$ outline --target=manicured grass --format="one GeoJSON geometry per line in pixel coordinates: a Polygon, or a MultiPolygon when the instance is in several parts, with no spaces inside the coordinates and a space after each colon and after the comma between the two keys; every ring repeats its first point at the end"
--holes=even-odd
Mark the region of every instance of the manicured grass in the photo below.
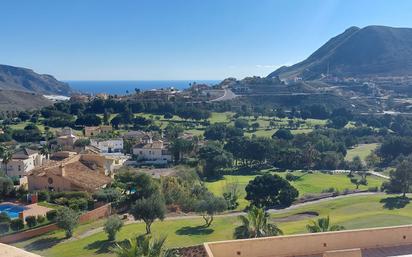
{"type": "Polygon", "coordinates": [[[376,143],[372,143],[370,144],[361,144],[348,151],[347,150],[347,154],[345,158],[347,160],[351,160],[356,156],[358,156],[363,160],[373,151],[378,148],[380,144],[376,143]]]}
{"type": "MultiPolygon", "coordinates": [[[[309,194],[319,194],[324,190],[332,187],[340,191],[347,189],[355,189],[356,187],[350,181],[346,174],[330,174],[318,172],[310,173],[296,171],[292,173],[297,176],[302,176],[298,181],[289,182],[298,189],[300,196],[303,196],[309,194]]],[[[223,193],[227,184],[238,184],[240,190],[239,209],[240,210],[247,206],[248,202],[244,198],[246,194],[244,189],[250,180],[254,179],[255,175],[226,175],[222,180],[211,182],[206,182],[207,188],[216,195],[221,196],[223,193]]],[[[370,187],[380,187],[384,179],[374,176],[368,176],[368,186],[360,186],[359,189],[366,189],[370,187]]],[[[282,177],[286,177],[286,172],[274,172],[282,177]]]]}
{"type": "MultiPolygon", "coordinates": [[[[404,207],[396,205],[396,199],[388,200],[388,195],[379,194],[377,195],[357,196],[335,199],[307,205],[279,214],[271,214],[272,218],[286,217],[303,212],[317,212],[321,217],[330,216],[332,223],[343,225],[347,229],[412,224],[412,204],[408,204],[404,207]],[[389,208],[381,201],[385,201],[397,206],[393,209],[389,208]]],[[[202,228],[203,221],[199,218],[180,220],[169,220],[161,222],[155,222],[152,227],[154,235],[167,235],[167,247],[177,247],[193,245],[211,241],[232,239],[233,230],[239,224],[238,217],[216,217],[210,228],[202,228]]],[[[82,256],[86,257],[97,256],[114,256],[109,250],[112,244],[108,242],[105,234],[101,232],[76,240],[62,241],[63,233],[59,231],[15,244],[15,246],[49,257],[63,257],[82,256]]],[[[305,217],[305,219],[276,223],[286,234],[306,233],[305,225],[311,220],[305,217]]],[[[124,226],[118,234],[117,242],[144,233],[144,226],[141,222],[124,226]]],[[[79,230],[84,230],[83,225],[75,231],[75,236],[79,234],[79,230]]]]}

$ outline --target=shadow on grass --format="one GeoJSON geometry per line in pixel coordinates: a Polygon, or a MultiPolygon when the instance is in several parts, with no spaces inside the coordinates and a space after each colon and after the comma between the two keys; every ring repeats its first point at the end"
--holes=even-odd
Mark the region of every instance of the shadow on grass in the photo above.
{"type": "Polygon", "coordinates": [[[214,229],[208,228],[204,226],[198,226],[194,227],[186,226],[177,230],[176,233],[178,235],[208,235],[214,232],[214,229]]]}
{"type": "Polygon", "coordinates": [[[395,209],[399,209],[403,208],[408,204],[410,203],[410,199],[406,197],[398,196],[396,197],[388,197],[380,200],[381,203],[383,203],[383,207],[386,209],[392,210],[395,209]]]}
{"type": "Polygon", "coordinates": [[[84,248],[88,250],[96,250],[95,253],[98,254],[106,253],[110,252],[110,249],[115,246],[115,242],[113,242],[106,240],[98,240],[85,246],[84,248]]]}
{"type": "Polygon", "coordinates": [[[34,241],[24,247],[26,251],[39,251],[47,249],[52,247],[64,240],[64,238],[52,237],[45,237],[47,238],[42,238],[34,241]]]}

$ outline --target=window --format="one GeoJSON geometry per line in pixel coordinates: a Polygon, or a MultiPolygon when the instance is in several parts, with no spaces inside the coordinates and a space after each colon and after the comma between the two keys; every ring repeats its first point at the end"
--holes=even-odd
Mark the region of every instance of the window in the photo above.
{"type": "Polygon", "coordinates": [[[21,167],[22,166],[18,165],[18,171],[21,171],[21,167]]]}

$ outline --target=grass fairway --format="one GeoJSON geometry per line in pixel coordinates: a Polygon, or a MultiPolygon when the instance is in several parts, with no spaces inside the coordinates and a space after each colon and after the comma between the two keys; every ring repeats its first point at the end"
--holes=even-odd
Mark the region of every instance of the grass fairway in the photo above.
{"type": "Polygon", "coordinates": [[[359,156],[362,160],[366,160],[365,159],[370,153],[376,149],[377,149],[380,144],[376,143],[372,143],[370,144],[361,144],[348,151],[346,156],[345,159],[346,160],[352,160],[355,156],[359,156]]]}
{"type": "MultiPolygon", "coordinates": [[[[312,174],[296,171],[292,173],[297,176],[302,176],[299,180],[290,183],[299,190],[300,197],[307,194],[319,194],[325,189],[333,187],[340,191],[347,189],[355,189],[355,186],[350,181],[346,174],[331,174],[316,172],[312,174]]],[[[227,184],[235,183],[239,185],[240,192],[239,209],[240,210],[247,206],[248,202],[244,198],[246,194],[244,190],[246,186],[256,175],[226,175],[222,180],[206,183],[207,188],[216,195],[221,196],[227,184]]],[[[368,185],[358,187],[361,189],[366,189],[369,187],[380,187],[384,179],[373,176],[368,176],[368,185]]],[[[274,172],[280,176],[285,177],[286,172],[274,172]]]]}
{"type": "MultiPolygon", "coordinates": [[[[376,195],[353,196],[333,199],[300,207],[289,211],[271,215],[272,218],[287,217],[298,213],[310,211],[319,213],[322,217],[329,215],[333,224],[339,224],[344,226],[348,229],[373,227],[412,224],[412,203],[405,206],[399,205],[396,199],[384,200],[391,196],[380,194],[376,195]]],[[[188,246],[211,241],[232,239],[233,230],[239,224],[238,217],[216,217],[210,228],[202,228],[202,219],[198,218],[179,220],[169,220],[161,222],[155,222],[152,227],[152,231],[156,235],[162,234],[167,236],[167,246],[172,247],[188,246]]],[[[106,241],[106,236],[102,231],[82,238],[63,241],[63,233],[60,231],[14,244],[16,246],[49,257],[67,257],[82,256],[86,257],[97,256],[115,256],[109,250],[111,243],[106,241]]],[[[277,222],[278,226],[283,230],[285,234],[306,233],[305,227],[310,219],[305,218],[292,221],[277,222]]],[[[121,241],[144,232],[144,227],[142,223],[135,223],[124,226],[118,234],[117,241],[121,241]]],[[[76,228],[75,237],[82,233],[93,225],[89,224],[76,228]]]]}

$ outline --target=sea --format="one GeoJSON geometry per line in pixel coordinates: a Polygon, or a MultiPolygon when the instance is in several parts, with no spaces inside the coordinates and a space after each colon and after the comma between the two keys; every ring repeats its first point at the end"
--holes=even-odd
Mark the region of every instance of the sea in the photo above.
{"type": "Polygon", "coordinates": [[[70,80],[65,82],[69,84],[72,89],[79,92],[91,94],[95,94],[102,93],[122,95],[135,92],[135,89],[139,89],[142,91],[165,88],[173,87],[177,89],[182,90],[190,87],[190,84],[195,82],[199,84],[202,83],[210,85],[218,84],[221,80],[146,80],[129,80],[107,81],[92,81],[70,80]]]}

